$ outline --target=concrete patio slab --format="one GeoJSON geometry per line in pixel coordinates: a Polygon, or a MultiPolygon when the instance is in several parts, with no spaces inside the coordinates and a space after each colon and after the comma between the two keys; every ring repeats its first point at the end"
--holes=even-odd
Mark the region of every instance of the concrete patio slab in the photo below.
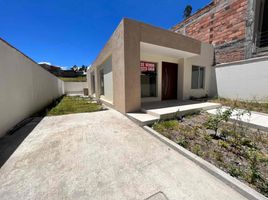
{"type": "MultiPolygon", "coordinates": [[[[240,121],[254,128],[260,129],[266,131],[268,131],[268,115],[264,113],[254,112],[252,111],[249,113],[246,111],[242,109],[236,109],[238,110],[234,110],[231,117],[232,120],[240,121]],[[241,113],[244,113],[242,116],[241,113]]],[[[210,109],[212,110],[207,110],[208,113],[216,115],[215,114],[217,113],[217,109],[210,109]]],[[[223,106],[220,111],[224,111],[228,109],[228,107],[223,106]]]]}
{"type": "Polygon", "coordinates": [[[170,200],[192,199],[207,200],[224,200],[228,199],[237,200],[246,199],[236,191],[188,159],[149,134],[122,114],[112,110],[99,112],[76,114],[52,117],[45,117],[26,138],[0,170],[0,194],[1,200],[36,199],[92,199],[96,200],[110,199],[134,199],[141,200],[146,199],[161,191],[170,200]]]}

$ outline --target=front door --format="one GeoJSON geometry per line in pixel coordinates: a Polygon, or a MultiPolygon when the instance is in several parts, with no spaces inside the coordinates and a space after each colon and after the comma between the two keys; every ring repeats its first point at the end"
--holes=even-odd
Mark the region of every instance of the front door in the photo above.
{"type": "Polygon", "coordinates": [[[178,99],[177,98],[177,91],[178,73],[178,64],[165,62],[162,62],[162,100],[178,99]]]}

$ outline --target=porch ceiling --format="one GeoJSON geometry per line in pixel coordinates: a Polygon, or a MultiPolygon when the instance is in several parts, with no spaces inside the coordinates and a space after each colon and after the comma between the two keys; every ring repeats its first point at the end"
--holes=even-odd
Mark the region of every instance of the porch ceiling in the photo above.
{"type": "Polygon", "coordinates": [[[148,54],[164,56],[168,57],[177,58],[187,58],[195,56],[199,55],[185,51],[175,49],[162,46],[160,46],[152,44],[141,42],[140,43],[140,50],[142,54],[148,54]]]}

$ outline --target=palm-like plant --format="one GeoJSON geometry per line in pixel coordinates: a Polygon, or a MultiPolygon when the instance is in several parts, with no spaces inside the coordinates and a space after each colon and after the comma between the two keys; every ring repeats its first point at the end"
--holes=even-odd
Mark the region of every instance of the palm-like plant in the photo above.
{"type": "Polygon", "coordinates": [[[187,5],[184,10],[184,12],[183,17],[186,18],[190,17],[191,15],[192,10],[192,6],[191,5],[187,5]]]}

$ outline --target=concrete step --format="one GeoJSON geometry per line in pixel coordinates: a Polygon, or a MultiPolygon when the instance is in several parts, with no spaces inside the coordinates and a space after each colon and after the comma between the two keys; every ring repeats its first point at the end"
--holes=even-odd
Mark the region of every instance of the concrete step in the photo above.
{"type": "Polygon", "coordinates": [[[159,119],[159,118],[146,113],[127,113],[126,115],[132,120],[134,121],[141,126],[150,125],[158,121],[159,119]]]}
{"type": "Polygon", "coordinates": [[[151,109],[142,109],[142,112],[138,113],[128,113],[125,115],[134,121],[141,126],[148,125],[150,125],[156,122],[161,119],[171,119],[175,117],[177,115],[182,116],[188,114],[190,114],[204,110],[216,109],[222,105],[215,103],[195,103],[197,104],[180,105],[161,108],[151,109]]]}
{"type": "Polygon", "coordinates": [[[197,112],[205,110],[215,109],[220,107],[221,105],[222,104],[205,102],[206,103],[199,103],[186,105],[182,105],[167,107],[163,108],[149,109],[142,109],[143,112],[153,116],[160,119],[168,119],[172,118],[176,115],[182,116],[187,114],[191,114],[197,112]]]}

